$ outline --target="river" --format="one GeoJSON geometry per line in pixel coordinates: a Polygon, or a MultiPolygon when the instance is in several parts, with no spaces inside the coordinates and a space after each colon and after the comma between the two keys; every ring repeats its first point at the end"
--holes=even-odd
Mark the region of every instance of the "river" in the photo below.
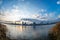
{"type": "Polygon", "coordinates": [[[35,26],[29,26],[17,25],[6,25],[8,30],[7,29],[6,36],[9,37],[10,39],[21,40],[48,40],[48,31],[56,24],[51,24],[53,25],[47,25],[35,26]]]}

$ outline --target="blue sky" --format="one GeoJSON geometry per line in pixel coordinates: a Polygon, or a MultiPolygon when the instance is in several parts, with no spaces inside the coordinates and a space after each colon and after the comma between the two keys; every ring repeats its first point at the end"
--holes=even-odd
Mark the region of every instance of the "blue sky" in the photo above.
{"type": "Polygon", "coordinates": [[[1,0],[0,3],[0,11],[2,16],[3,14],[5,19],[9,19],[10,20],[11,19],[16,20],[22,18],[29,18],[42,19],[51,19],[55,18],[53,19],[58,18],[60,17],[60,0],[1,0]],[[13,17],[13,15],[14,15],[14,16],[13,17]]]}

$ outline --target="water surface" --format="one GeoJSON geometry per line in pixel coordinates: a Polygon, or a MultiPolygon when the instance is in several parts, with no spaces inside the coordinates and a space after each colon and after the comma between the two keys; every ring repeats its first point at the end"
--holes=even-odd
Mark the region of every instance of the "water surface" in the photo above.
{"type": "Polygon", "coordinates": [[[29,26],[17,25],[7,25],[7,29],[8,29],[7,33],[6,33],[9,38],[19,40],[23,39],[24,40],[34,40],[32,39],[38,40],[36,39],[43,40],[48,40],[48,33],[49,29],[50,29],[56,24],[51,24],[53,25],[47,25],[35,26],[29,26]]]}

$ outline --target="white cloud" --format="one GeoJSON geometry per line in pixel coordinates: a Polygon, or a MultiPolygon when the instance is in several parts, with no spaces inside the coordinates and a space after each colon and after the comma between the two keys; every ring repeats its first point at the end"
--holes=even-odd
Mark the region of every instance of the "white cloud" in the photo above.
{"type": "MultiPolygon", "coordinates": [[[[12,10],[11,8],[11,11],[7,11],[9,10],[5,11],[6,15],[5,13],[5,19],[7,19],[11,21],[14,20],[19,20],[21,18],[32,18],[42,20],[46,20],[50,19],[50,21],[52,17],[53,18],[54,17],[54,13],[49,13],[51,14],[47,13],[43,13],[45,14],[39,13],[38,12],[34,14],[29,15],[28,16],[29,12],[25,10],[24,12],[23,10],[18,8],[19,7],[15,8],[15,6],[12,10]],[[25,13],[26,13],[26,14],[25,15],[25,13]]],[[[43,10],[43,12],[44,12],[44,11],[43,10]]]]}
{"type": "Polygon", "coordinates": [[[60,15],[58,15],[58,18],[60,18],[60,15]]]}
{"type": "Polygon", "coordinates": [[[45,15],[44,16],[41,14],[34,14],[33,13],[32,18],[39,19],[44,19],[45,15]]]}
{"type": "Polygon", "coordinates": [[[32,17],[33,18],[41,20],[53,20],[55,15],[54,13],[43,13],[45,14],[39,13],[41,14],[33,14],[32,17]]]}
{"type": "Polygon", "coordinates": [[[12,8],[19,9],[19,6],[15,5],[12,6],[14,7],[12,8]]]}
{"type": "Polygon", "coordinates": [[[44,15],[44,16],[48,17],[49,16],[46,12],[44,15]]]}
{"type": "Polygon", "coordinates": [[[5,15],[3,19],[9,21],[7,20],[12,21],[19,20],[19,17],[22,16],[18,14],[19,12],[19,10],[15,9],[10,10],[12,11],[7,11],[9,10],[5,11],[5,15]]]}
{"type": "Polygon", "coordinates": [[[34,18],[38,18],[42,15],[37,14],[33,14],[32,17],[34,18]]]}
{"type": "Polygon", "coordinates": [[[46,12],[48,10],[44,9],[39,9],[38,12],[46,12]]]}
{"type": "Polygon", "coordinates": [[[60,1],[57,1],[57,4],[60,4],[60,1]]]}
{"type": "Polygon", "coordinates": [[[21,18],[29,18],[42,19],[42,20],[47,19],[45,20],[52,18],[54,14],[52,13],[48,14],[46,9],[42,9],[38,10],[37,8],[37,11],[33,10],[32,11],[32,12],[28,10],[29,9],[25,6],[22,8],[18,7],[20,6],[14,5],[13,4],[13,8],[11,9],[12,10],[8,9],[4,11],[5,16],[4,19],[12,21],[13,20],[19,20],[21,18]],[[33,11],[34,11],[34,12],[33,13],[33,11]],[[42,15],[42,13],[43,13],[43,14],[42,15]],[[30,16],[30,14],[31,14],[31,15],[30,16]]]}
{"type": "Polygon", "coordinates": [[[27,10],[21,9],[17,6],[15,5],[12,6],[14,7],[10,10],[11,9],[7,9],[4,11],[4,15],[3,20],[11,21],[15,20],[14,21],[18,20],[22,18],[28,18],[30,16],[28,15],[29,13],[27,10]],[[26,13],[26,14],[25,15],[25,13],[26,13]]]}

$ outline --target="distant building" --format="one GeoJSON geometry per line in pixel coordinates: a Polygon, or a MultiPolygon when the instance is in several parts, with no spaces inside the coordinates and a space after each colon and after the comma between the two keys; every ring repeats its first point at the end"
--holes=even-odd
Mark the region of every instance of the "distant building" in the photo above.
{"type": "Polygon", "coordinates": [[[21,20],[21,22],[28,24],[33,24],[33,22],[26,20],[21,20]]]}

